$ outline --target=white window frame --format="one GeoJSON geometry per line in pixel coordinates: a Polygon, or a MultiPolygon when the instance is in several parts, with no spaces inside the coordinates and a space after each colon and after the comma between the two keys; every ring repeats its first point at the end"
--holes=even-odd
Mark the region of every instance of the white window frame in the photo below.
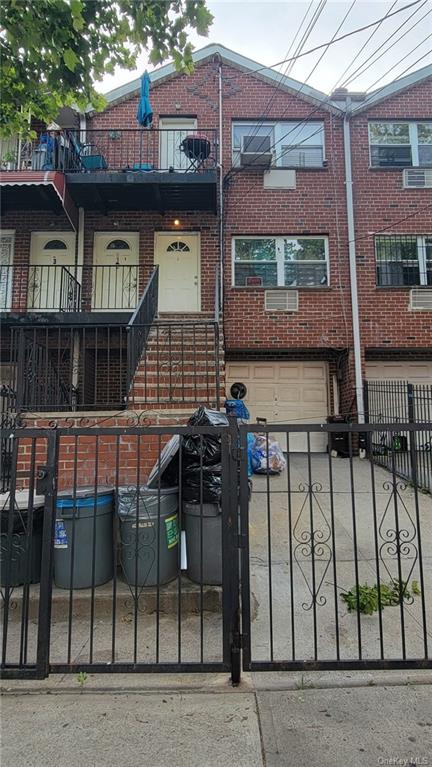
{"type": "MultiPolygon", "coordinates": [[[[369,163],[371,168],[383,169],[383,166],[377,165],[373,165],[372,160],[372,148],[370,126],[374,124],[384,124],[391,125],[395,123],[408,125],[409,133],[409,144],[397,144],[389,145],[383,144],[380,146],[410,146],[411,150],[411,154],[412,164],[408,166],[396,166],[401,168],[420,167],[419,156],[418,125],[432,123],[431,119],[426,118],[422,120],[413,121],[401,119],[385,120],[370,120],[368,124],[369,158],[369,163]]],[[[378,144],[374,144],[374,146],[378,146],[378,144]]]]}
{"type": "MultiPolygon", "coordinates": [[[[271,152],[273,156],[273,163],[274,167],[282,167],[285,169],[291,166],[283,165],[281,161],[283,158],[279,156],[283,145],[285,148],[289,145],[282,143],[286,134],[290,134],[291,130],[295,135],[296,125],[299,129],[308,125],[320,126],[320,132],[316,132],[317,140],[320,136],[322,143],[322,164],[318,165],[305,166],[312,169],[319,169],[325,166],[326,159],[325,144],[325,125],[323,120],[296,120],[292,119],[272,121],[260,121],[258,117],[256,120],[232,120],[231,140],[232,150],[231,155],[232,165],[238,167],[240,163],[240,157],[241,149],[235,148],[234,143],[234,131],[236,127],[250,127],[252,131],[252,135],[260,135],[259,133],[255,134],[257,127],[267,127],[273,129],[273,140],[271,144],[271,152]],[[289,124],[293,128],[286,129],[289,124]]],[[[304,166],[292,166],[294,168],[301,170],[304,166]]]]}
{"type": "MultiPolygon", "coordinates": [[[[419,269],[419,283],[411,285],[400,284],[390,285],[383,285],[376,283],[378,288],[396,288],[409,289],[413,287],[424,286],[428,286],[427,279],[427,269],[426,248],[426,239],[432,239],[432,233],[424,235],[402,234],[401,233],[393,234],[388,233],[387,236],[390,238],[403,237],[407,236],[412,237],[416,237],[417,243],[417,257],[419,269]]],[[[375,268],[377,269],[378,265],[389,263],[392,263],[392,260],[386,260],[378,261],[376,257],[376,239],[374,243],[375,253],[375,268]]]]}
{"type": "Polygon", "coordinates": [[[9,267],[8,274],[9,272],[9,277],[7,281],[7,287],[4,291],[4,303],[5,301],[4,311],[9,311],[12,304],[12,292],[14,272],[13,266],[15,257],[15,239],[16,229],[0,229],[0,236],[7,238],[10,238],[11,248],[9,255],[9,263],[0,264],[0,266],[9,267]]]}
{"type": "MultiPolygon", "coordinates": [[[[232,238],[232,246],[231,250],[232,262],[232,287],[242,289],[273,289],[282,288],[286,290],[321,289],[330,287],[329,239],[327,235],[299,235],[243,235],[237,235],[232,238]],[[327,279],[325,283],[312,286],[294,285],[285,285],[285,263],[296,263],[296,261],[289,262],[284,259],[284,241],[287,240],[323,240],[324,246],[325,260],[321,261],[311,261],[311,263],[318,263],[326,265],[326,273],[327,279]],[[277,270],[277,285],[236,285],[235,280],[235,266],[242,263],[275,263],[277,270]],[[276,260],[259,262],[255,261],[236,261],[235,256],[235,244],[237,240],[260,240],[264,240],[275,239],[276,260]]],[[[300,261],[297,263],[309,263],[306,261],[300,261]]]]}

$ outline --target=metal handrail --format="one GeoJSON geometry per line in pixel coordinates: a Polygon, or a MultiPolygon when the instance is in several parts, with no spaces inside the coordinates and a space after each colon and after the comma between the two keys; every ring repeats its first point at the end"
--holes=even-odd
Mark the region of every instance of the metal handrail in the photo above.
{"type": "Polygon", "coordinates": [[[159,267],[155,266],[145,290],[126,328],[127,332],[127,362],[128,366],[127,375],[127,390],[129,395],[130,388],[139,363],[145,350],[152,323],[157,313],[158,305],[158,285],[159,267]]]}

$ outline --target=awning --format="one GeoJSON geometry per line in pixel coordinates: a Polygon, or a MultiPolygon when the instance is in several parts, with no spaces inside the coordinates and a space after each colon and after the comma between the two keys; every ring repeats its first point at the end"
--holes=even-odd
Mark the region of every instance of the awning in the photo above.
{"type": "Polygon", "coordinates": [[[62,172],[54,171],[8,171],[0,173],[0,187],[2,191],[2,203],[8,209],[31,210],[44,210],[48,209],[57,212],[63,208],[75,232],[78,226],[78,210],[68,191],[65,176],[62,172]]]}

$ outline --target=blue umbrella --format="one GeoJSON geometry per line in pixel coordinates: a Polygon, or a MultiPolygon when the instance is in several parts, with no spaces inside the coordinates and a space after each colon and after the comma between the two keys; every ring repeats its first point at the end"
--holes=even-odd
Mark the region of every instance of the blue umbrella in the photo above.
{"type": "Polygon", "coordinates": [[[144,127],[148,127],[151,125],[153,117],[153,111],[151,105],[149,96],[150,92],[150,78],[148,72],[145,71],[141,79],[141,93],[136,116],[138,123],[144,127]]]}

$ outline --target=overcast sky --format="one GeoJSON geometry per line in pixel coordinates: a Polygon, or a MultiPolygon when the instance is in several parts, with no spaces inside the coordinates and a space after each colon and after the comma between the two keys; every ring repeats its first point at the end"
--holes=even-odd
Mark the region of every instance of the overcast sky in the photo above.
{"type": "MultiPolygon", "coordinates": [[[[319,0],[296,2],[278,2],[258,0],[239,2],[231,0],[209,0],[207,4],[215,18],[207,39],[192,33],[191,40],[197,50],[211,42],[220,43],[262,64],[270,66],[284,59],[306,12],[309,8],[303,30],[319,5],[319,0]]],[[[405,33],[408,33],[363,73],[359,72],[347,85],[352,90],[366,90],[375,89],[403,74],[408,66],[412,71],[432,62],[432,0],[422,0],[418,4],[384,21],[346,75],[345,80],[359,65],[368,64],[380,46],[387,47],[405,33]],[[406,19],[407,23],[389,41],[385,42],[406,19]]],[[[308,55],[296,61],[289,75],[327,93],[332,90],[348,65],[355,57],[372,32],[372,28],[331,46],[312,74],[312,70],[322,52],[308,55]]],[[[331,40],[353,1],[328,0],[304,46],[304,51],[331,40]]],[[[395,0],[356,0],[337,37],[374,21],[388,13],[395,0]]],[[[112,76],[107,76],[98,87],[102,92],[106,92],[139,76],[146,66],[146,55],[141,55],[136,71],[121,70],[112,76]]],[[[396,0],[393,11],[408,5],[413,0],[396,0]]],[[[283,71],[287,65],[276,68],[283,71]]],[[[297,46],[300,35],[291,51],[297,46]]]]}

